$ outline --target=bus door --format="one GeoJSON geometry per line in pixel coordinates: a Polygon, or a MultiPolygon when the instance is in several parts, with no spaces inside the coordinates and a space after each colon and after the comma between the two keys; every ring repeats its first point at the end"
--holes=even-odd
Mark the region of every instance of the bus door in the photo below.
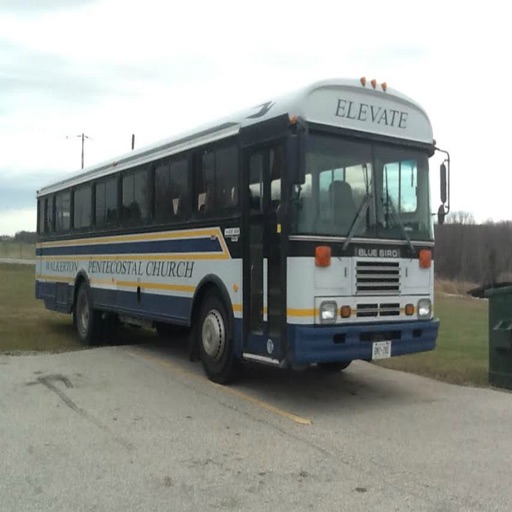
{"type": "Polygon", "coordinates": [[[243,307],[244,327],[243,331],[244,343],[244,352],[274,359],[281,359],[283,350],[280,338],[284,309],[283,305],[284,293],[282,283],[280,226],[277,222],[281,199],[281,176],[284,163],[284,145],[275,144],[248,148],[244,155],[245,200],[246,228],[248,232],[244,239],[244,298],[243,307]]]}

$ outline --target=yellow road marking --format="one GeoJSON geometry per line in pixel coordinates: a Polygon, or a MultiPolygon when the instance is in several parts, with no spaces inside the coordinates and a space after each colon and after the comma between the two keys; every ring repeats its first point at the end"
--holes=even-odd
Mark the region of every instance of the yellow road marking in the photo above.
{"type": "Polygon", "coordinates": [[[185,376],[190,377],[202,383],[208,383],[212,386],[228,394],[235,396],[272,413],[301,425],[309,425],[312,423],[311,419],[302,417],[279,408],[243,392],[229,387],[217,384],[195,373],[185,369],[177,364],[145,353],[141,350],[128,350],[133,354],[154,362],[163,366],[167,366],[176,372],[185,376]]]}

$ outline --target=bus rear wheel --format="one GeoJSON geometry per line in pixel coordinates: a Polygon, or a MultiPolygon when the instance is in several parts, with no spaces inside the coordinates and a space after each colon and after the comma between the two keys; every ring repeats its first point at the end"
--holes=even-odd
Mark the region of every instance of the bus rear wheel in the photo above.
{"type": "Polygon", "coordinates": [[[101,322],[102,324],[101,312],[93,309],[90,287],[84,282],[80,284],[73,313],[73,322],[76,327],[79,338],[82,344],[89,346],[99,345],[101,341],[101,322]]]}
{"type": "Polygon", "coordinates": [[[197,344],[199,348],[200,357],[206,374],[210,380],[220,384],[227,384],[235,380],[240,375],[241,361],[235,357],[233,343],[232,330],[226,308],[224,303],[215,292],[208,292],[203,299],[200,310],[199,321],[196,328],[197,344]]]}
{"type": "Polygon", "coordinates": [[[331,362],[317,363],[318,367],[325,372],[332,373],[336,373],[340,372],[344,370],[350,365],[351,361],[344,361],[342,362],[331,362]]]}

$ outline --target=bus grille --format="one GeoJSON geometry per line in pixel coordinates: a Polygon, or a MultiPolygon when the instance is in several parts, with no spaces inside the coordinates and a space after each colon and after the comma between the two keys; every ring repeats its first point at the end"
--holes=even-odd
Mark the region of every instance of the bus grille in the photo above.
{"type": "Polygon", "coordinates": [[[356,293],[359,295],[395,295],[400,293],[400,270],[398,262],[376,261],[357,261],[356,266],[356,293]]]}
{"type": "Polygon", "coordinates": [[[375,317],[379,316],[383,317],[390,316],[400,316],[400,303],[389,303],[373,304],[369,304],[357,304],[356,313],[356,317],[375,317]]]}

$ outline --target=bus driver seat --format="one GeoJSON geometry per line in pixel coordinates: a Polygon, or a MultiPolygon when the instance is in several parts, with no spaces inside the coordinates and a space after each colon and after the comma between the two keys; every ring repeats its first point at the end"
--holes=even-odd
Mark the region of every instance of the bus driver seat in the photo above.
{"type": "Polygon", "coordinates": [[[332,221],[336,228],[336,232],[340,234],[347,234],[356,214],[356,206],[354,200],[351,185],[345,181],[335,180],[329,185],[329,192],[330,204],[332,215],[332,221]]]}

